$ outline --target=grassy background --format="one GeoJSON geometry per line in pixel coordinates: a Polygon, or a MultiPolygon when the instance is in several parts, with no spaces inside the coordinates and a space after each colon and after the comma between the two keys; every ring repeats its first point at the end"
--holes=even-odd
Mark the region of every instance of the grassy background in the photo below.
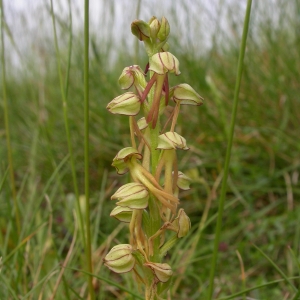
{"type": "MultiPolygon", "coordinates": [[[[275,0],[270,3],[254,3],[247,47],[231,166],[218,268],[215,281],[215,299],[283,278],[271,263],[252,245],[255,244],[267,254],[288,277],[299,276],[300,207],[298,203],[300,192],[299,178],[300,62],[300,1],[275,0]],[[241,267],[236,250],[240,254],[245,270],[245,282],[241,277],[241,267]]],[[[16,234],[15,221],[8,169],[3,109],[0,110],[0,253],[3,263],[0,275],[0,299],[51,299],[61,265],[69,252],[68,267],[82,269],[85,263],[82,245],[74,224],[75,197],[69,160],[49,8],[47,2],[40,2],[35,11],[15,12],[4,0],[8,26],[5,30],[8,109],[17,197],[22,223],[20,236],[16,234]],[[29,20],[36,16],[39,33],[29,20]],[[14,26],[8,16],[17,18],[14,26]],[[74,247],[71,240],[77,237],[74,247]]],[[[206,299],[218,198],[233,96],[244,7],[239,1],[214,1],[211,9],[188,1],[171,5],[168,1],[163,8],[157,10],[158,1],[141,1],[140,17],[148,20],[152,15],[168,17],[171,25],[170,51],[179,58],[182,75],[171,80],[172,84],[186,82],[195,88],[205,99],[205,105],[196,110],[185,107],[179,121],[178,131],[184,135],[191,150],[181,154],[180,169],[193,179],[192,189],[181,194],[181,201],[192,221],[192,234],[170,253],[168,258],[178,275],[174,279],[174,299],[206,299]],[[215,9],[218,13],[217,17],[212,13],[215,9]]],[[[121,93],[116,82],[123,68],[137,62],[144,68],[146,58],[141,47],[136,48],[134,39],[130,32],[130,22],[135,19],[137,2],[102,1],[103,9],[91,28],[90,65],[90,171],[92,243],[95,274],[123,285],[138,293],[130,274],[118,277],[102,267],[102,259],[108,249],[117,242],[126,242],[128,237],[127,228],[108,216],[114,204],[109,201],[111,193],[128,178],[118,176],[110,164],[117,151],[128,144],[129,139],[127,119],[109,114],[105,108],[110,100],[121,93]]],[[[68,115],[81,201],[84,197],[83,120],[83,47],[80,5],[72,9],[73,29],[72,51],[68,92],[68,115]]],[[[66,269],[55,299],[86,299],[86,277],[78,271],[66,269]]],[[[293,299],[295,293],[287,282],[282,281],[248,292],[246,296],[256,299],[293,299]]],[[[64,9],[56,16],[63,74],[65,79],[67,69],[70,19],[64,9]]],[[[129,294],[102,280],[95,281],[98,299],[134,299],[129,294]]],[[[57,1],[56,12],[68,5],[68,1],[57,1]]],[[[299,279],[294,279],[293,283],[298,290],[299,279]]]]}

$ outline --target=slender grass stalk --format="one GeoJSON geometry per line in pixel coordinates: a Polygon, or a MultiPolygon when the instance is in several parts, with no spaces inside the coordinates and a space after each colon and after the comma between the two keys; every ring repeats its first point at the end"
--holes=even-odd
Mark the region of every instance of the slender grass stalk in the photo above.
{"type": "Polygon", "coordinates": [[[84,159],[85,181],[85,205],[86,211],[85,215],[86,231],[86,250],[87,270],[90,274],[88,277],[88,286],[90,299],[93,300],[95,299],[95,295],[92,280],[93,278],[91,274],[93,273],[92,258],[91,240],[90,223],[90,205],[89,200],[90,196],[89,185],[89,0],[85,0],[84,3],[84,134],[84,159]]]}
{"type": "MultiPolygon", "coordinates": [[[[286,280],[284,279],[278,279],[280,280],[276,280],[266,283],[250,288],[247,289],[237,293],[233,294],[232,295],[220,298],[217,299],[220,300],[225,300],[236,299],[240,296],[248,293],[255,290],[261,289],[265,287],[269,287],[269,286],[277,284],[282,282],[286,280]]],[[[299,276],[295,276],[297,277],[292,277],[288,279],[291,280],[299,279],[299,276]]],[[[294,299],[292,300],[297,300],[295,299],[294,299]]]]}
{"type": "Polygon", "coordinates": [[[68,109],[67,94],[69,78],[70,61],[72,48],[72,20],[71,7],[69,6],[70,11],[69,15],[70,19],[70,27],[69,50],[68,55],[67,74],[65,82],[65,89],[64,86],[62,72],[60,60],[61,60],[61,57],[58,44],[55,17],[53,4],[53,0],[50,0],[51,8],[51,12],[53,27],[54,37],[54,41],[56,52],[57,64],[60,86],[62,101],[64,119],[66,135],[68,147],[68,151],[70,156],[70,161],[73,183],[76,200],[76,207],[77,213],[79,217],[79,225],[82,241],[85,249],[86,247],[85,237],[84,230],[84,225],[79,199],[79,194],[77,178],[76,173],[75,162],[73,152],[73,148],[71,140],[70,130],[68,116],[68,109]]]}
{"type": "Polygon", "coordinates": [[[288,285],[290,285],[294,292],[298,292],[298,290],[294,284],[292,282],[284,273],[273,260],[258,247],[256,245],[252,245],[271,263],[271,264],[276,270],[284,279],[288,285]]]}
{"type": "Polygon", "coordinates": [[[212,299],[213,293],[215,272],[217,263],[219,242],[221,234],[222,220],[224,208],[226,192],[227,190],[227,181],[228,177],[230,160],[232,144],[233,144],[233,138],[236,119],[239,96],[240,85],[243,71],[243,66],[246,44],[250,18],[252,0],[248,0],[247,5],[244,22],[242,38],[240,48],[240,52],[239,57],[234,96],[234,101],[233,106],[230,126],[229,133],[229,137],[228,141],[226,154],[224,168],[224,176],[222,182],[221,192],[218,209],[218,215],[216,229],[216,233],[215,237],[213,255],[210,270],[210,275],[208,293],[208,299],[212,299]]]}
{"type": "Polygon", "coordinates": [[[7,96],[6,81],[6,74],[5,51],[5,44],[4,33],[5,21],[3,1],[1,0],[0,5],[1,13],[0,11],[1,17],[1,43],[2,49],[1,53],[2,73],[2,94],[3,98],[4,114],[5,130],[7,150],[9,170],[10,182],[13,200],[15,213],[15,219],[17,231],[18,237],[21,230],[21,226],[20,215],[17,200],[16,183],[15,185],[14,167],[12,153],[11,140],[9,123],[8,108],[7,96]]]}

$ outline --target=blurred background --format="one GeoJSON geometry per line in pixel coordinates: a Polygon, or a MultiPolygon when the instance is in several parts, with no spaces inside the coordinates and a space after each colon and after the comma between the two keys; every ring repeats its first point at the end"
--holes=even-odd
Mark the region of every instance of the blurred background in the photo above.
{"type": "MultiPolygon", "coordinates": [[[[121,148],[130,145],[127,117],[113,116],[106,111],[106,104],[122,92],[117,82],[124,67],[138,63],[143,70],[148,60],[143,47],[130,32],[130,23],[137,18],[147,21],[154,15],[160,19],[163,15],[169,20],[171,31],[169,40],[170,50],[180,61],[181,76],[171,78],[171,85],[188,82],[205,100],[204,105],[196,109],[184,107],[176,130],[185,137],[191,150],[180,154],[180,169],[193,179],[192,189],[181,194],[181,202],[190,216],[195,233],[206,211],[205,226],[194,255],[194,263],[188,267],[177,291],[177,299],[183,299],[181,295],[189,295],[190,299],[199,299],[209,271],[210,254],[213,247],[215,219],[232,106],[237,65],[246,1],[230,0],[194,1],[166,1],[90,0],[90,177],[92,216],[97,231],[94,248],[101,244],[116,226],[117,222],[108,217],[113,205],[109,200],[114,189],[128,179],[117,175],[110,162],[121,148]]],[[[295,258],[299,259],[300,219],[299,194],[300,144],[299,137],[300,103],[300,0],[253,1],[232,156],[222,240],[217,283],[220,296],[239,291],[240,267],[235,251],[239,251],[245,264],[247,281],[251,286],[278,279],[276,271],[250,244],[254,243],[260,247],[290,276],[299,275],[295,258]],[[288,250],[288,246],[293,249],[293,254],[288,250]]],[[[71,211],[74,206],[74,194],[70,165],[64,161],[68,154],[57,68],[51,13],[49,1],[3,0],[6,25],[4,29],[7,94],[16,183],[20,201],[33,203],[38,199],[39,218],[43,218],[44,195],[51,199],[54,218],[53,234],[59,242],[73,225],[71,211]]],[[[53,0],[64,80],[68,77],[68,114],[80,193],[84,193],[83,138],[83,1],[53,0]],[[67,66],[70,58],[69,74],[67,66]]],[[[4,234],[11,209],[9,185],[5,184],[0,195],[0,225],[4,234]]],[[[262,299],[281,299],[289,294],[289,287],[281,283],[272,288],[255,291],[249,295],[262,299]]],[[[2,108],[0,114],[0,178],[4,176],[7,166],[7,155],[2,108]]],[[[117,238],[125,243],[128,234],[123,229],[117,238]]]]}

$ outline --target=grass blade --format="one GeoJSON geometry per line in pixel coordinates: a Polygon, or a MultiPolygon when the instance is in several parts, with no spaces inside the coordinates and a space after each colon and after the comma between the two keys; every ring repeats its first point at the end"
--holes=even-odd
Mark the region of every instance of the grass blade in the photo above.
{"type": "Polygon", "coordinates": [[[242,39],[240,47],[240,53],[238,63],[238,67],[235,87],[234,98],[230,127],[229,132],[229,136],[224,167],[224,176],[222,182],[221,194],[219,202],[217,223],[216,228],[216,234],[214,244],[214,248],[211,266],[208,294],[208,299],[212,299],[214,284],[215,270],[216,270],[218,251],[222,224],[222,220],[224,208],[225,199],[227,187],[227,181],[229,170],[231,151],[233,140],[234,129],[236,120],[237,111],[239,96],[240,85],[243,71],[243,64],[247,37],[250,18],[252,0],[248,0],[246,12],[244,21],[244,25],[242,39]]]}
{"type": "Polygon", "coordinates": [[[255,245],[252,245],[271,263],[271,264],[276,270],[284,279],[292,288],[295,292],[298,292],[298,290],[290,280],[284,273],[270,257],[266,254],[259,248],[255,245]]]}
{"type": "Polygon", "coordinates": [[[91,246],[90,213],[90,205],[89,198],[90,200],[89,185],[89,0],[85,0],[84,3],[84,134],[84,159],[85,181],[85,206],[86,210],[85,214],[86,234],[86,251],[87,267],[87,271],[90,273],[88,277],[88,283],[90,298],[92,300],[96,299],[95,298],[94,290],[93,286],[91,273],[93,273],[91,246]]]}

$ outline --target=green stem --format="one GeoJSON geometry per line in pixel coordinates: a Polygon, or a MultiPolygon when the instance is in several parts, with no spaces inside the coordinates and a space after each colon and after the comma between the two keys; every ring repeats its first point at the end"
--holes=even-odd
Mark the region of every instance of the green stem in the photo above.
{"type": "Polygon", "coordinates": [[[210,275],[208,295],[208,300],[212,299],[213,293],[215,272],[217,263],[218,251],[221,233],[222,221],[225,199],[227,187],[227,181],[229,169],[231,150],[233,142],[233,138],[234,130],[236,119],[239,96],[240,85],[242,76],[243,68],[243,64],[245,52],[247,36],[249,24],[251,9],[252,0],[248,0],[247,5],[245,17],[241,44],[240,47],[240,53],[238,63],[238,67],[236,81],[234,96],[234,101],[231,119],[226,155],[224,167],[224,176],[223,178],[221,192],[218,209],[218,215],[216,229],[216,233],[214,243],[214,248],[210,270],[210,275]]]}
{"type": "MultiPolygon", "coordinates": [[[[84,134],[84,160],[85,182],[85,208],[86,212],[85,216],[86,230],[86,241],[87,249],[86,253],[87,267],[87,271],[91,274],[93,273],[92,258],[91,242],[90,217],[90,205],[89,201],[90,197],[89,184],[89,0],[85,0],[84,3],[84,134]]],[[[92,275],[88,275],[88,286],[90,298],[91,300],[95,300],[95,295],[92,280],[93,279],[92,275]]]]}
{"type": "MultiPolygon", "coordinates": [[[[160,151],[156,150],[158,143],[158,138],[160,127],[160,123],[158,119],[155,128],[152,128],[152,121],[149,125],[151,153],[151,172],[154,177],[156,172],[159,161],[159,157],[160,151]]],[[[154,235],[161,227],[161,222],[159,204],[158,200],[152,195],[149,200],[149,204],[150,226],[149,230],[150,232],[150,236],[154,235]]],[[[151,257],[151,261],[156,262],[160,262],[161,260],[159,256],[159,249],[160,239],[156,237],[153,241],[153,256],[151,257]]],[[[157,89],[157,82],[155,88],[155,91],[153,87],[152,87],[148,94],[148,98],[150,109],[150,111],[155,101],[155,95],[159,92],[157,89]]],[[[150,78],[156,75],[150,70],[150,78]]]]}
{"type": "Polygon", "coordinates": [[[5,131],[8,159],[9,170],[10,182],[13,200],[14,205],[16,225],[17,231],[17,235],[19,236],[21,229],[20,215],[17,200],[16,186],[15,182],[14,169],[12,153],[11,140],[9,124],[8,107],[7,99],[6,80],[6,75],[5,52],[5,48],[4,29],[5,25],[3,1],[1,0],[1,13],[0,11],[1,17],[1,41],[2,49],[1,53],[2,53],[1,57],[2,69],[2,89],[4,112],[5,131]]]}

